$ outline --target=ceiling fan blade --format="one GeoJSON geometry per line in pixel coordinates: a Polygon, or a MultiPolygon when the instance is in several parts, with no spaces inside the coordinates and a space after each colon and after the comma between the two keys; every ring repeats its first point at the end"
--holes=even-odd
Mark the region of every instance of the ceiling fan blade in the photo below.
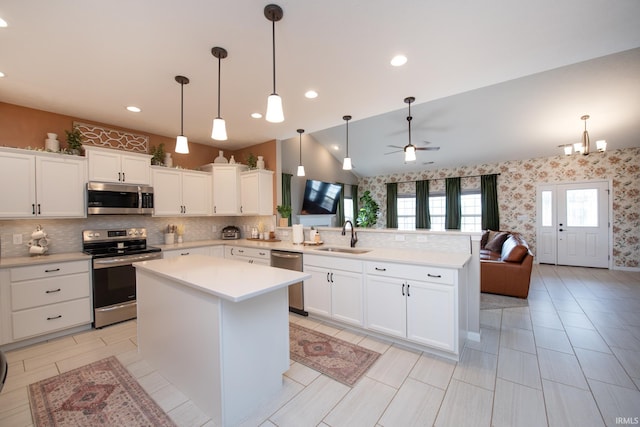
{"type": "Polygon", "coordinates": [[[403,146],[389,145],[386,146],[388,147],[395,148],[403,150],[404,148],[403,146]]]}
{"type": "Polygon", "coordinates": [[[439,147],[422,147],[418,146],[417,148],[416,146],[416,150],[433,151],[437,151],[441,148],[439,147]]]}
{"type": "Polygon", "coordinates": [[[396,150],[398,151],[394,151],[386,153],[384,154],[387,155],[397,153],[402,151],[404,150],[396,150]]]}

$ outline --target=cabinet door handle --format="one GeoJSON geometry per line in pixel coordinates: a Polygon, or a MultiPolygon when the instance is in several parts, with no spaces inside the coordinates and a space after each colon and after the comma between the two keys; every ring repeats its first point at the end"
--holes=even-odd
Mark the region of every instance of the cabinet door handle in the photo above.
{"type": "Polygon", "coordinates": [[[214,211],[213,209],[214,213],[218,213],[216,211],[216,207],[214,204],[214,211]]]}
{"type": "Polygon", "coordinates": [[[326,274],[326,281],[329,282],[330,282],[329,277],[330,273],[328,271],[326,274]]]}
{"type": "Polygon", "coordinates": [[[259,255],[264,256],[267,254],[264,252],[259,252],[259,255]]]}
{"type": "Polygon", "coordinates": [[[32,215],[35,215],[36,213],[35,208],[35,204],[32,204],[32,215]]]}
{"type": "Polygon", "coordinates": [[[331,283],[334,283],[333,276],[334,273],[332,271],[330,276],[331,278],[330,282],[331,280],[331,283]]]}
{"type": "Polygon", "coordinates": [[[126,181],[125,174],[126,173],[122,172],[122,182],[125,182],[126,181]]]}
{"type": "Polygon", "coordinates": [[[427,276],[433,278],[440,278],[443,276],[439,275],[433,275],[429,273],[428,272],[427,276]]]}
{"type": "Polygon", "coordinates": [[[190,255],[190,252],[184,252],[186,253],[182,253],[179,255],[184,256],[190,255]]]}
{"type": "Polygon", "coordinates": [[[55,268],[57,269],[47,269],[46,268],[45,273],[55,272],[60,271],[60,268],[55,268]]]}
{"type": "Polygon", "coordinates": [[[244,254],[244,250],[240,249],[237,251],[242,254],[243,252],[244,254]]]}
{"type": "Polygon", "coordinates": [[[47,316],[47,320],[53,320],[57,319],[62,318],[62,315],[56,315],[58,316],[48,317],[47,316]]]}
{"type": "Polygon", "coordinates": [[[244,207],[240,206],[240,212],[243,213],[243,208],[244,207]]]}
{"type": "Polygon", "coordinates": [[[62,290],[60,288],[53,290],[49,290],[45,291],[47,294],[60,292],[62,290]]]}
{"type": "Polygon", "coordinates": [[[37,205],[38,210],[37,208],[37,214],[40,215],[41,213],[41,206],[42,205],[38,204],[37,205]]]}
{"type": "Polygon", "coordinates": [[[407,284],[407,297],[410,297],[410,286],[411,285],[407,284]]]}
{"type": "Polygon", "coordinates": [[[403,282],[402,287],[402,296],[405,296],[404,287],[405,289],[405,285],[403,282]]]}
{"type": "Polygon", "coordinates": [[[386,271],[386,268],[383,268],[375,267],[375,270],[378,271],[386,271]]]}
{"type": "Polygon", "coordinates": [[[120,172],[118,172],[118,181],[121,182],[122,182],[122,173],[120,172]]]}

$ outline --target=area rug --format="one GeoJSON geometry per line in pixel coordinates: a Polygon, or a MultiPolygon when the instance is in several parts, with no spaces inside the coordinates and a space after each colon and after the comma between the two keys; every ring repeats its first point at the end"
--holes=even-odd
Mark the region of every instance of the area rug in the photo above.
{"type": "Polygon", "coordinates": [[[34,425],[43,427],[84,426],[175,426],[171,420],[121,364],[116,357],[111,356],[107,358],[42,381],[29,385],[29,396],[34,425]]]}
{"type": "Polygon", "coordinates": [[[290,357],[295,361],[303,364],[349,386],[353,386],[366,372],[369,368],[378,358],[380,354],[376,352],[290,322],[290,357]]]}
{"type": "Polygon", "coordinates": [[[493,309],[499,309],[520,307],[524,307],[528,306],[528,300],[526,299],[487,293],[481,293],[480,310],[493,309]]]}

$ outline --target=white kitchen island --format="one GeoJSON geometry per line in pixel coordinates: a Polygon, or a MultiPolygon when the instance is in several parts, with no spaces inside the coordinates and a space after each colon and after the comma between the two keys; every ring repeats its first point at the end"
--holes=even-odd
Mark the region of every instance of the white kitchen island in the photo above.
{"type": "Polygon", "coordinates": [[[138,318],[138,349],[143,358],[190,399],[219,426],[235,425],[282,387],[282,375],[289,367],[288,285],[310,278],[308,274],[242,262],[199,255],[148,261],[136,263],[138,318]]]}

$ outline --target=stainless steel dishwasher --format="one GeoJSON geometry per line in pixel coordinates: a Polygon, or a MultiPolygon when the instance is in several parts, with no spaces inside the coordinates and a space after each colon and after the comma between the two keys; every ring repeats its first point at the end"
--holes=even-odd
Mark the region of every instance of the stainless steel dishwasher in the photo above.
{"type": "MultiPolygon", "coordinates": [[[[303,257],[302,253],[273,250],[271,252],[271,266],[274,267],[303,272],[303,257]]],[[[304,311],[304,291],[303,282],[301,281],[289,286],[288,290],[289,298],[289,311],[302,315],[308,316],[308,312],[304,311]]]]}

